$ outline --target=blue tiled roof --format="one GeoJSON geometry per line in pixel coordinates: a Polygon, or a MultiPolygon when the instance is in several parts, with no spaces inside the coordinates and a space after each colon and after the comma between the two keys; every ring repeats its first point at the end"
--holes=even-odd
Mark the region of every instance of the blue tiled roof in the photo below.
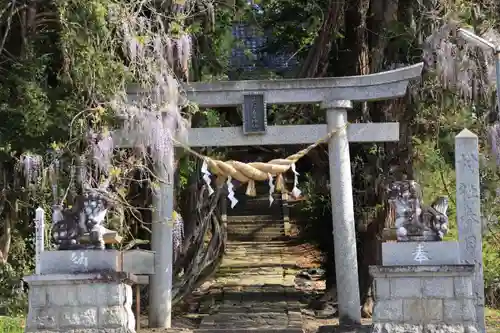
{"type": "Polygon", "coordinates": [[[251,71],[257,69],[284,70],[293,68],[297,65],[297,61],[294,59],[290,59],[292,55],[284,54],[269,54],[264,51],[265,46],[268,39],[266,35],[259,32],[256,28],[246,24],[233,24],[232,33],[235,39],[239,42],[240,46],[233,48],[231,58],[231,67],[235,70],[242,69],[240,70],[251,71]]]}

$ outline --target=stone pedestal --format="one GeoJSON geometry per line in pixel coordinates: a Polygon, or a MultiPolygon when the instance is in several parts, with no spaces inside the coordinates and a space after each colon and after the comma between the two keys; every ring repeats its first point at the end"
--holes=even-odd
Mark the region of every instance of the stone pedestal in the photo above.
{"type": "Polygon", "coordinates": [[[459,246],[458,242],[452,241],[439,241],[437,242],[386,242],[382,243],[382,265],[386,267],[389,266],[418,266],[423,265],[427,266],[446,265],[456,265],[460,264],[459,246]]]}
{"type": "Polygon", "coordinates": [[[441,266],[370,266],[370,273],[374,277],[375,303],[373,314],[373,333],[385,333],[408,332],[417,333],[437,332],[444,333],[477,333],[477,321],[475,312],[473,287],[474,265],[443,265],[441,266]]]}
{"type": "Polygon", "coordinates": [[[150,275],[154,274],[154,251],[134,250],[122,252],[115,250],[77,250],[73,251],[45,251],[40,254],[40,274],[44,275],[57,274],[81,274],[105,272],[127,272],[136,275],[141,275],[143,274],[150,275]]]}
{"type": "Polygon", "coordinates": [[[135,333],[135,320],[132,310],[132,292],[131,285],[134,281],[134,276],[124,273],[114,273],[105,274],[64,274],[34,275],[23,278],[29,285],[29,310],[26,325],[25,332],[54,333],[135,333]]]}

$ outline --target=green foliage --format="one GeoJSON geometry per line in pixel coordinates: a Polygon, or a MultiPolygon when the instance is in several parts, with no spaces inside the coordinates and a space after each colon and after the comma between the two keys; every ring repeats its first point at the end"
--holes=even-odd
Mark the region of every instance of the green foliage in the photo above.
{"type": "MultiPolygon", "coordinates": [[[[26,304],[25,294],[19,284],[23,275],[29,275],[33,268],[33,211],[36,205],[47,205],[48,212],[53,201],[47,173],[38,179],[36,196],[25,188],[23,177],[14,167],[16,160],[24,153],[30,152],[44,157],[45,165],[64,154],[68,164],[62,172],[59,191],[67,205],[66,186],[70,181],[69,171],[73,156],[87,153],[87,135],[90,128],[96,133],[106,133],[116,124],[116,116],[111,107],[114,98],[124,95],[127,84],[145,77],[150,80],[155,69],[147,67],[136,69],[144,63],[128,61],[124,51],[124,37],[119,30],[126,22],[120,15],[128,13],[153,16],[145,1],[127,2],[108,0],[57,0],[39,3],[5,2],[0,6],[2,38],[0,49],[0,171],[0,203],[16,207],[13,220],[11,245],[7,264],[0,263],[0,314],[15,314],[23,311],[26,304]],[[27,26],[31,14],[36,14],[33,25],[27,26]]],[[[113,178],[123,176],[131,165],[137,166],[137,161],[130,158],[122,165],[108,169],[113,178]]],[[[170,30],[178,34],[183,28],[180,24],[182,17],[175,17],[170,30]]],[[[0,243],[3,238],[6,211],[0,211],[0,243]]],[[[148,37],[147,32],[132,36],[140,43],[144,43],[148,37]]],[[[123,188],[116,186],[116,192],[124,198],[123,188]]],[[[126,19],[138,18],[130,14],[126,19]]],[[[165,26],[170,22],[165,17],[165,26]]]]}
{"type": "Polygon", "coordinates": [[[307,51],[313,44],[314,40],[326,14],[324,11],[327,1],[312,2],[303,0],[289,0],[285,1],[277,0],[264,0],[261,4],[264,10],[264,14],[258,17],[252,16],[265,30],[272,31],[273,37],[267,48],[270,52],[279,52],[288,51],[296,56],[300,59],[304,58],[307,51]]]}
{"type": "Polygon", "coordinates": [[[108,11],[113,9],[115,1],[97,0],[84,2],[75,0],[59,0],[58,6],[61,23],[63,28],[59,37],[62,50],[65,58],[67,69],[63,74],[63,78],[71,83],[74,93],[81,98],[89,99],[90,106],[94,103],[101,103],[110,99],[119,91],[123,89],[125,75],[125,68],[122,55],[119,51],[122,46],[121,40],[116,38],[116,30],[121,22],[113,19],[108,11]]]}
{"type": "Polygon", "coordinates": [[[307,199],[301,208],[312,220],[322,220],[331,216],[331,204],[330,195],[327,188],[324,185],[323,181],[325,181],[324,177],[313,176],[313,175],[309,173],[305,175],[306,180],[301,183],[301,187],[304,195],[307,199]]]}
{"type": "Polygon", "coordinates": [[[332,238],[332,215],[330,194],[328,188],[324,186],[328,178],[309,173],[305,175],[305,179],[301,181],[300,186],[304,196],[306,198],[299,206],[302,215],[300,228],[301,236],[308,241],[317,245],[323,252],[328,253],[332,251],[333,247],[331,246],[332,238]]]}
{"type": "Polygon", "coordinates": [[[24,314],[27,308],[27,296],[24,291],[22,280],[23,277],[30,274],[34,267],[34,233],[27,233],[19,228],[14,230],[12,237],[13,237],[9,254],[9,262],[0,266],[0,315],[8,315],[8,316],[24,314]]]}
{"type": "Polygon", "coordinates": [[[416,155],[415,164],[416,181],[421,185],[424,203],[429,204],[439,195],[446,195],[450,199],[449,204],[448,213],[450,230],[446,237],[446,240],[454,240],[458,239],[456,219],[455,190],[455,174],[453,165],[447,162],[443,156],[441,150],[436,147],[436,141],[432,140],[421,141],[417,138],[414,138],[416,155]]]}
{"type": "Polygon", "coordinates": [[[5,333],[23,333],[24,331],[24,319],[19,317],[4,317],[0,316],[0,332],[5,333]]]}
{"type": "MultiPolygon", "coordinates": [[[[0,298],[3,302],[0,302],[0,315],[19,315],[25,313],[27,306],[27,296],[24,292],[22,284],[22,278],[27,272],[25,267],[20,267],[20,270],[16,270],[11,264],[8,263],[0,266],[0,298]]],[[[12,262],[15,262],[15,259],[11,259],[12,262]]]]}

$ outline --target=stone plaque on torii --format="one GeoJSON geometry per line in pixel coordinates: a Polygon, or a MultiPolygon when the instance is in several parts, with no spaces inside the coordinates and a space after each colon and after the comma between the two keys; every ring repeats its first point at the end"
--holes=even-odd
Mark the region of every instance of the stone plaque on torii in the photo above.
{"type": "MultiPolygon", "coordinates": [[[[319,103],[327,112],[327,124],[310,125],[266,126],[262,135],[244,135],[247,131],[240,127],[192,128],[188,131],[188,145],[192,147],[312,144],[329,132],[347,125],[347,111],[352,108],[352,101],[371,101],[397,98],[405,95],[409,81],[420,77],[423,63],[381,73],[361,76],[326,78],[237,81],[230,81],[207,83],[193,83],[185,86],[188,100],[195,103],[200,107],[244,106],[246,95],[261,95],[266,104],[312,104],[319,103]]],[[[331,189],[337,283],[340,287],[338,291],[339,315],[341,323],[360,323],[361,319],[354,215],[350,158],[349,151],[349,142],[386,142],[399,140],[399,123],[370,123],[352,124],[346,129],[342,129],[329,140],[330,185],[331,189]]],[[[152,249],[156,254],[155,274],[151,280],[152,296],[150,314],[161,327],[169,327],[171,316],[172,256],[172,227],[167,221],[172,214],[172,204],[161,204],[162,214],[165,218],[153,224],[153,232],[152,249]]],[[[127,141],[126,135],[118,135],[121,139],[121,146],[133,146],[134,142],[127,141]]],[[[168,201],[171,202],[171,188],[159,192],[167,194],[168,201]]],[[[134,101],[134,93],[130,93],[130,99],[134,101]]]]}

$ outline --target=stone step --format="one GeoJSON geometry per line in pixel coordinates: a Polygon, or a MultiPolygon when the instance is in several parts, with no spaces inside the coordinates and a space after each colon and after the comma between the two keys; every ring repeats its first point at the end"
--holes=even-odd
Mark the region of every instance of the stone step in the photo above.
{"type": "Polygon", "coordinates": [[[242,221],[228,221],[227,226],[228,230],[240,229],[241,230],[254,230],[277,229],[284,229],[284,222],[281,220],[244,220],[242,221]]]}
{"type": "MultiPolygon", "coordinates": [[[[226,247],[226,251],[229,256],[230,256],[234,253],[247,252],[245,253],[253,254],[257,255],[258,254],[268,255],[270,253],[274,254],[281,253],[289,254],[293,251],[288,248],[284,247],[275,247],[267,249],[266,250],[265,252],[258,248],[246,247],[236,247],[232,246],[234,247],[226,247]]],[[[272,242],[266,241],[266,242],[270,243],[279,242],[283,240],[277,240],[272,242]]]]}
{"type": "Polygon", "coordinates": [[[286,235],[279,235],[273,234],[275,235],[228,235],[228,239],[230,240],[245,241],[273,241],[277,240],[286,239],[286,235]]]}
{"type": "Polygon", "coordinates": [[[269,255],[282,256],[286,256],[291,254],[290,252],[284,251],[280,249],[266,251],[266,253],[264,254],[260,251],[250,250],[252,249],[245,250],[235,249],[237,250],[232,250],[228,249],[227,252],[226,256],[232,258],[237,258],[238,256],[242,254],[249,255],[254,255],[252,256],[263,254],[261,255],[271,256],[269,255]]]}
{"type": "Polygon", "coordinates": [[[283,220],[276,219],[270,220],[251,220],[252,216],[244,215],[246,216],[243,220],[239,220],[237,219],[228,221],[227,226],[229,228],[234,227],[247,226],[251,227],[251,226],[263,228],[270,226],[283,226],[284,224],[283,220]]]}
{"type": "Polygon", "coordinates": [[[228,228],[227,232],[228,236],[231,235],[246,235],[250,236],[255,235],[284,235],[284,228],[277,226],[264,226],[261,228],[254,226],[249,226],[245,225],[241,226],[228,228]]]}
{"type": "Polygon", "coordinates": [[[272,221],[281,222],[282,224],[282,219],[277,219],[275,216],[271,215],[239,215],[235,216],[231,215],[232,216],[228,216],[228,223],[238,222],[255,221],[272,221]]]}
{"type": "MultiPolygon", "coordinates": [[[[302,328],[298,328],[292,327],[294,328],[215,328],[195,329],[191,329],[181,328],[177,329],[173,328],[169,329],[154,329],[155,333],[253,333],[257,332],[262,333],[304,333],[304,330],[302,328]]],[[[146,332],[153,332],[149,330],[146,332]]],[[[137,332],[141,333],[141,331],[137,332]]]]}
{"type": "Polygon", "coordinates": [[[249,231],[246,229],[234,229],[236,230],[231,230],[227,232],[228,237],[235,236],[251,236],[249,237],[256,236],[280,236],[284,235],[284,231],[281,229],[268,230],[260,231],[249,231]]]}
{"type": "Polygon", "coordinates": [[[273,215],[278,214],[282,214],[282,204],[278,204],[274,203],[270,206],[268,201],[262,201],[262,203],[259,202],[255,203],[249,203],[239,202],[233,209],[228,205],[227,212],[228,215],[243,215],[242,212],[251,212],[247,215],[254,215],[252,214],[260,215],[271,214],[273,215]],[[264,214],[261,213],[265,212],[264,214]]]}
{"type": "MultiPolygon", "coordinates": [[[[275,252],[279,251],[283,251],[288,253],[292,251],[293,250],[289,247],[284,246],[280,245],[276,245],[270,246],[267,248],[265,250],[258,246],[239,246],[234,245],[230,246],[227,246],[226,249],[227,252],[243,250],[254,253],[260,253],[265,254],[271,251],[275,252]]],[[[282,240],[277,240],[272,242],[264,241],[228,241],[231,242],[266,242],[270,244],[286,241],[288,240],[284,239],[282,240]]]]}
{"type": "Polygon", "coordinates": [[[246,242],[250,243],[250,241],[231,241],[227,243],[233,243],[227,245],[227,249],[244,249],[265,253],[270,250],[279,250],[277,249],[286,250],[291,250],[291,249],[290,245],[284,244],[282,244],[288,241],[286,240],[280,240],[282,241],[267,242],[266,246],[251,244],[247,245],[235,244],[238,243],[246,242]]]}
{"type": "Polygon", "coordinates": [[[272,219],[277,220],[283,220],[283,213],[281,209],[272,209],[260,208],[256,207],[254,208],[237,210],[235,211],[227,211],[227,216],[228,220],[230,220],[234,218],[237,219],[241,216],[265,215],[272,216],[272,219]]]}
{"type": "MultiPolygon", "coordinates": [[[[161,333],[253,333],[257,332],[261,333],[304,333],[303,329],[299,327],[277,328],[265,328],[258,327],[254,328],[209,328],[191,329],[183,328],[175,329],[177,328],[165,329],[154,329],[154,332],[161,333]]],[[[319,332],[338,333],[371,333],[371,325],[350,326],[323,325],[319,332]]],[[[142,333],[140,329],[138,333],[142,333]]],[[[149,329],[147,332],[151,332],[149,329]]]]}
{"type": "Polygon", "coordinates": [[[229,235],[230,234],[253,234],[260,233],[258,234],[275,233],[281,233],[285,232],[283,226],[273,225],[263,226],[259,226],[251,225],[253,226],[244,225],[242,226],[238,226],[228,227],[227,231],[229,235]]]}
{"type": "MultiPolygon", "coordinates": [[[[278,262],[274,266],[264,265],[259,265],[258,263],[251,265],[252,264],[247,265],[235,266],[231,262],[231,265],[219,267],[218,273],[221,272],[235,273],[246,272],[252,272],[257,270],[258,272],[263,274],[265,273],[270,275],[275,273],[280,266],[278,262]]],[[[259,291],[255,293],[261,294],[265,294],[265,291],[259,291]]]]}
{"type": "Polygon", "coordinates": [[[248,241],[257,240],[268,241],[274,239],[279,239],[283,237],[284,233],[280,231],[276,231],[274,232],[256,232],[252,233],[240,232],[234,232],[228,233],[228,238],[231,240],[250,240],[248,241]]]}
{"type": "Polygon", "coordinates": [[[321,332],[338,333],[368,333],[372,332],[372,325],[370,324],[359,324],[357,325],[326,325],[321,327],[321,332]]]}
{"type": "Polygon", "coordinates": [[[243,233],[229,233],[227,237],[231,240],[243,240],[252,241],[256,240],[265,241],[270,241],[274,239],[278,240],[284,238],[284,234],[279,232],[275,232],[271,233],[255,233],[251,234],[243,233]]]}
{"type": "Polygon", "coordinates": [[[292,254],[288,251],[285,251],[281,249],[270,250],[263,254],[262,251],[258,251],[250,249],[245,250],[237,249],[227,249],[227,253],[226,256],[231,258],[235,257],[236,258],[241,254],[243,253],[247,255],[251,255],[255,256],[260,254],[268,256],[272,255],[281,256],[281,255],[286,256],[292,254]]]}
{"type": "Polygon", "coordinates": [[[273,232],[280,231],[280,232],[284,231],[284,225],[281,223],[268,223],[264,224],[244,223],[239,223],[231,225],[228,224],[227,229],[228,233],[235,232],[244,233],[267,232],[273,232]]]}
{"type": "Polygon", "coordinates": [[[275,220],[283,220],[283,214],[281,210],[282,209],[276,210],[272,210],[256,208],[251,208],[253,209],[247,209],[236,211],[227,212],[227,220],[238,220],[240,216],[267,215],[273,217],[270,219],[275,220]]]}
{"type": "MultiPolygon", "coordinates": [[[[279,251],[287,253],[289,253],[292,251],[288,248],[284,247],[271,247],[264,252],[264,251],[258,248],[246,247],[234,246],[225,247],[228,254],[244,251],[250,253],[258,254],[260,253],[264,255],[269,253],[271,250],[273,254],[279,251]]],[[[269,242],[267,243],[281,242],[280,240],[276,240],[278,241],[269,242]]]]}
{"type": "Polygon", "coordinates": [[[255,215],[255,217],[251,215],[241,215],[242,219],[240,216],[228,216],[228,226],[235,225],[245,224],[252,225],[264,225],[283,224],[284,222],[282,218],[276,218],[278,217],[273,218],[268,215],[255,215]]]}
{"type": "Polygon", "coordinates": [[[233,308],[241,312],[235,311],[228,313],[224,313],[218,312],[205,317],[200,324],[200,328],[210,328],[212,327],[242,329],[273,328],[279,328],[283,329],[290,328],[302,328],[302,317],[300,313],[295,312],[291,315],[287,313],[285,309],[276,311],[256,312],[236,306],[233,308]]]}
{"type": "MultiPolygon", "coordinates": [[[[233,250],[244,249],[247,251],[250,251],[258,253],[268,253],[268,251],[285,251],[289,252],[291,250],[289,246],[287,245],[282,245],[283,241],[275,241],[270,243],[266,242],[270,245],[264,249],[258,245],[254,246],[250,245],[245,246],[234,244],[229,244],[225,247],[229,250],[233,250]]],[[[235,243],[238,241],[230,241],[232,242],[227,242],[230,243],[235,243]]]]}
{"type": "Polygon", "coordinates": [[[239,242],[228,242],[228,246],[231,247],[247,247],[262,248],[263,251],[270,247],[285,247],[289,246],[290,242],[286,241],[277,241],[272,243],[262,242],[248,242],[243,241],[239,242]]]}

